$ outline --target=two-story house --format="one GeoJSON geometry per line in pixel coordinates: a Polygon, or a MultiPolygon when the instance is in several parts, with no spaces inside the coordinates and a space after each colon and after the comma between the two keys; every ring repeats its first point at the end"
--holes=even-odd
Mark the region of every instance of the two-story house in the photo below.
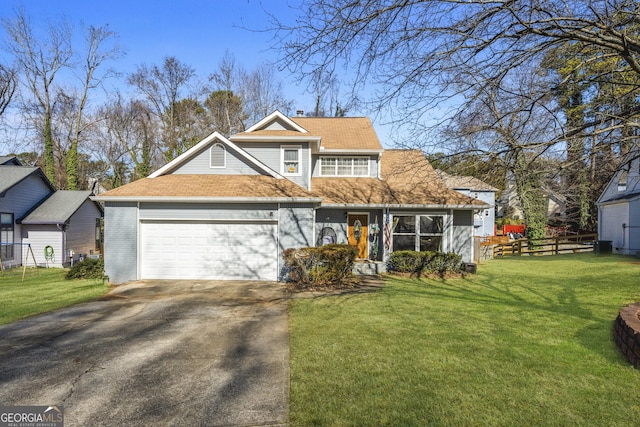
{"type": "Polygon", "coordinates": [[[23,166],[17,158],[12,156],[0,157],[0,260],[4,268],[26,264],[58,267],[67,266],[83,256],[99,251],[101,244],[100,240],[102,209],[100,205],[91,201],[89,191],[57,191],[39,167],[23,166]]]}
{"type": "Polygon", "coordinates": [[[601,240],[610,241],[613,252],[628,255],[635,255],[640,254],[640,153],[635,149],[627,157],[623,167],[616,172],[597,201],[598,211],[598,235],[601,240]]]}
{"type": "Polygon", "coordinates": [[[244,279],[281,280],[286,277],[281,254],[285,249],[331,243],[348,243],[358,247],[358,261],[384,264],[392,251],[406,249],[457,252],[469,263],[473,258],[474,210],[490,208],[487,204],[446,188],[420,150],[383,150],[369,118],[332,118],[288,117],[276,111],[245,131],[227,138],[217,133],[210,135],[186,152],[147,177],[110,191],[93,198],[105,203],[105,270],[111,281],[117,283],[141,279],[244,279]]]}

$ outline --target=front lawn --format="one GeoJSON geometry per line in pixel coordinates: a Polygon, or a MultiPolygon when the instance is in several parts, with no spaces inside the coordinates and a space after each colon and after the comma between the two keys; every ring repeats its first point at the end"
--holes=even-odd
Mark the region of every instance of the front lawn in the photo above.
{"type": "Polygon", "coordinates": [[[0,273],[0,325],[10,323],[23,318],[83,302],[93,300],[104,294],[108,291],[108,285],[101,280],[91,279],[83,279],[65,280],[66,270],[55,268],[43,269],[27,268],[24,283],[22,277],[23,271],[21,267],[0,273]]]}
{"type": "Polygon", "coordinates": [[[380,292],[292,300],[290,306],[291,401],[290,418],[292,425],[349,425],[353,426],[418,425],[637,425],[640,411],[640,370],[633,369],[618,352],[612,337],[613,322],[621,306],[640,300],[640,262],[635,258],[613,256],[597,257],[591,254],[499,259],[479,266],[478,274],[461,279],[435,280],[389,277],[386,287],[380,292]]]}

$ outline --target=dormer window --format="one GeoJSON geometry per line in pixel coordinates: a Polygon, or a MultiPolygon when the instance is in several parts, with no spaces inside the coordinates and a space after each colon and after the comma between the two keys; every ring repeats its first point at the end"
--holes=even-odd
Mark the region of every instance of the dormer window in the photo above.
{"type": "Polygon", "coordinates": [[[300,166],[300,160],[302,156],[302,150],[300,146],[287,146],[281,147],[282,163],[282,173],[285,175],[292,175],[297,176],[301,175],[300,166]]]}
{"type": "Polygon", "coordinates": [[[320,172],[320,176],[369,176],[369,157],[321,157],[320,172]]]}
{"type": "Polygon", "coordinates": [[[210,152],[210,168],[226,168],[226,149],[222,144],[216,143],[211,147],[210,152]]]}
{"type": "Polygon", "coordinates": [[[618,191],[621,192],[626,191],[627,183],[627,175],[628,175],[627,171],[622,171],[622,172],[618,181],[618,191]]]}

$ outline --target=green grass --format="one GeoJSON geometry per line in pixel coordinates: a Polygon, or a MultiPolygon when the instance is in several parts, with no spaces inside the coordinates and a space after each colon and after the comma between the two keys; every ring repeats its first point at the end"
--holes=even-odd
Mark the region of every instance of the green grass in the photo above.
{"type": "Polygon", "coordinates": [[[477,275],[461,279],[440,280],[389,278],[386,287],[380,292],[293,300],[290,306],[291,397],[290,418],[292,425],[354,426],[411,425],[572,425],[638,425],[640,410],[640,370],[633,369],[618,352],[612,338],[613,322],[621,306],[640,300],[640,263],[637,259],[613,256],[597,257],[591,254],[551,256],[494,260],[480,266],[477,275]]]}
{"type": "Polygon", "coordinates": [[[27,268],[24,283],[22,277],[23,271],[21,267],[0,273],[0,325],[10,323],[20,319],[50,311],[82,302],[93,300],[104,294],[108,291],[108,285],[100,280],[65,280],[66,270],[54,268],[46,269],[27,268]]]}

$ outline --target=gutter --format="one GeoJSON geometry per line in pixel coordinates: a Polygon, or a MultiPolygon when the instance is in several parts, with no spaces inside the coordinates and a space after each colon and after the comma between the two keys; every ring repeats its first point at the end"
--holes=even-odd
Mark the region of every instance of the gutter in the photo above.
{"type": "Polygon", "coordinates": [[[479,205],[472,205],[428,204],[356,204],[342,203],[344,204],[323,203],[319,208],[355,208],[388,209],[444,209],[473,210],[490,208],[492,205],[487,204],[479,205]]]}
{"type": "Polygon", "coordinates": [[[173,197],[169,196],[91,196],[90,200],[101,202],[138,202],[142,203],[147,202],[178,202],[201,203],[262,203],[266,202],[281,203],[319,203],[323,200],[320,198],[298,197],[266,197],[262,198],[250,197],[218,197],[196,196],[173,197]]]}

